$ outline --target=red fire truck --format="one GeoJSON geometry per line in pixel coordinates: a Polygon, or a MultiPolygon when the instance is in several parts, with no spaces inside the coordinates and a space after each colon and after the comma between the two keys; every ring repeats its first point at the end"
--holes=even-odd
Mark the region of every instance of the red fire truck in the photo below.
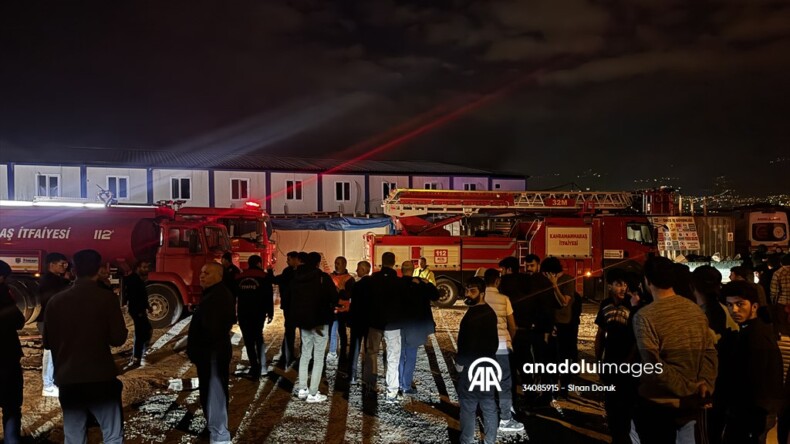
{"type": "Polygon", "coordinates": [[[38,316],[37,279],[44,270],[44,257],[51,252],[59,252],[69,256],[81,249],[96,249],[110,265],[114,283],[119,284],[122,277],[128,273],[135,262],[142,259],[152,260],[154,267],[149,276],[147,289],[153,312],[149,316],[155,327],[166,327],[179,319],[184,307],[199,303],[201,292],[198,279],[201,267],[208,261],[219,261],[222,253],[230,250],[230,240],[223,225],[202,219],[192,220],[176,217],[174,210],[167,207],[108,207],[102,204],[63,203],[59,202],[25,202],[5,201],[0,204],[0,258],[11,265],[13,273],[10,283],[11,291],[29,322],[38,316]]]}
{"type": "Polygon", "coordinates": [[[261,208],[260,204],[253,202],[246,202],[243,207],[233,208],[217,208],[185,207],[179,208],[176,212],[176,218],[186,220],[204,220],[221,224],[225,226],[231,239],[232,252],[239,254],[239,265],[243,270],[248,267],[247,261],[251,255],[259,255],[263,260],[263,267],[266,269],[274,266],[276,259],[276,252],[274,242],[270,239],[271,229],[269,222],[269,217],[261,208]]]}
{"type": "MultiPolygon", "coordinates": [[[[367,257],[374,266],[386,250],[396,254],[396,263],[425,257],[436,278],[441,297],[438,306],[452,306],[462,293],[462,283],[480,268],[496,268],[501,260],[509,255],[522,259],[528,254],[559,257],[567,273],[576,278],[577,290],[589,298],[599,298],[603,291],[605,270],[612,267],[639,269],[648,256],[656,252],[655,231],[642,209],[635,209],[635,196],[628,192],[584,192],[528,191],[524,192],[419,190],[403,189],[393,191],[383,205],[385,213],[393,217],[401,230],[397,235],[366,235],[367,257]]],[[[651,212],[670,212],[666,204],[672,200],[642,194],[642,206],[652,207],[651,212]]]]}

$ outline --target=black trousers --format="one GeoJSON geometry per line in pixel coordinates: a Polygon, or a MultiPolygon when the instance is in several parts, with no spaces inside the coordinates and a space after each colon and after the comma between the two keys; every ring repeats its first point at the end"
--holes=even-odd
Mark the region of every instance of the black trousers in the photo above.
{"type": "Polygon", "coordinates": [[[146,312],[131,315],[134,325],[134,334],[133,357],[136,359],[141,359],[144,353],[147,348],[152,336],[152,326],[146,312]]]}
{"type": "Polygon", "coordinates": [[[726,423],[726,407],[723,400],[724,398],[723,393],[729,388],[718,385],[718,380],[717,382],[716,390],[713,394],[712,399],[713,404],[711,408],[707,409],[706,414],[707,421],[705,425],[707,429],[708,440],[708,444],[721,444],[723,439],[723,433],[726,423]]]}
{"type": "Polygon", "coordinates": [[[613,444],[631,444],[630,432],[631,430],[631,423],[636,405],[637,395],[638,379],[634,378],[629,375],[618,375],[617,377],[611,378],[604,378],[602,383],[615,385],[615,391],[604,393],[605,404],[605,408],[607,416],[607,421],[613,444]]]}
{"type": "MultiPolygon", "coordinates": [[[[555,362],[560,363],[565,361],[574,362],[578,361],[578,332],[579,326],[576,324],[556,324],[557,335],[553,339],[553,350],[555,362]]],[[[570,381],[571,374],[561,374],[554,377],[554,383],[558,379],[561,386],[566,388],[570,381]]],[[[560,390],[563,392],[567,392],[567,390],[560,390]]]]}
{"type": "Polygon", "coordinates": [[[285,312],[283,312],[284,316],[284,334],[282,346],[281,359],[286,363],[290,363],[296,360],[295,349],[296,327],[293,322],[285,312]]]}
{"type": "Polygon", "coordinates": [[[682,409],[659,405],[655,404],[637,396],[637,405],[634,416],[634,420],[641,444],[675,444],[678,433],[682,429],[686,432],[690,422],[699,419],[700,413],[699,409],[685,408],[682,409]]]}
{"type": "Polygon", "coordinates": [[[786,304],[777,304],[770,305],[770,310],[771,318],[775,326],[775,330],[779,332],[784,335],[790,335],[790,319],[788,319],[790,316],[786,310],[786,304]]]}
{"type": "Polygon", "coordinates": [[[19,359],[12,362],[0,364],[0,402],[0,408],[2,411],[2,423],[6,442],[15,444],[19,442],[21,434],[21,408],[23,401],[23,375],[19,359]]]}
{"type": "Polygon", "coordinates": [[[528,384],[532,383],[532,375],[525,375],[522,371],[523,365],[527,363],[535,363],[533,353],[532,354],[530,331],[527,329],[519,328],[512,340],[513,352],[511,355],[511,367],[514,378],[514,388],[523,384],[528,384]]]}
{"type": "MultiPolygon", "coordinates": [[[[542,363],[546,364],[551,363],[554,355],[553,350],[545,339],[546,335],[545,332],[535,329],[530,332],[530,344],[534,361],[536,363],[542,363]]],[[[542,373],[535,373],[533,376],[533,383],[551,383],[549,375],[542,373]]]]}
{"type": "MultiPolygon", "coordinates": [[[[780,415],[778,419],[778,425],[777,429],[778,437],[778,444],[790,444],[790,401],[788,401],[783,411],[780,415]]],[[[786,383],[790,384],[790,380],[786,383]]]]}
{"type": "Polygon", "coordinates": [[[337,353],[343,360],[346,356],[348,348],[347,316],[340,314],[335,316],[335,320],[332,322],[337,324],[336,329],[338,338],[336,339],[332,333],[332,329],[330,327],[329,351],[337,353]],[[339,349],[332,350],[333,341],[336,346],[339,339],[339,349]]]}
{"type": "Polygon", "coordinates": [[[239,324],[250,364],[253,369],[260,370],[266,361],[263,332],[265,318],[257,319],[251,319],[239,318],[239,324]]]}
{"type": "Polygon", "coordinates": [[[776,425],[777,420],[776,415],[768,415],[761,411],[754,409],[748,410],[744,409],[740,409],[736,412],[728,412],[727,421],[724,432],[723,444],[765,444],[768,432],[776,425]]]}

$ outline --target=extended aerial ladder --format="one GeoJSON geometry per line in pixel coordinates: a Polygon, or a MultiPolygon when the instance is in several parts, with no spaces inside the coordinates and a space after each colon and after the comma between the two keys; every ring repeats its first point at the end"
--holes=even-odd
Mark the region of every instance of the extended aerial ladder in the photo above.
{"type": "Polygon", "coordinates": [[[623,268],[640,263],[656,249],[651,237],[652,229],[646,213],[640,210],[646,197],[643,193],[625,192],[577,191],[473,191],[447,190],[396,189],[389,194],[383,204],[383,212],[396,220],[397,235],[368,235],[369,257],[373,260],[385,252],[392,252],[398,258],[413,259],[424,256],[435,273],[442,298],[439,305],[448,306],[463,293],[463,282],[480,269],[494,267],[505,257],[513,256],[522,261],[526,254],[535,254],[542,258],[553,256],[560,260],[566,273],[576,279],[576,289],[580,294],[598,295],[605,269],[615,266],[623,268]]]}
{"type": "Polygon", "coordinates": [[[404,189],[394,189],[383,202],[384,214],[401,218],[437,214],[451,214],[469,216],[483,212],[512,212],[516,213],[530,211],[576,211],[583,214],[592,214],[599,211],[625,210],[633,205],[635,196],[630,192],[550,191],[471,191],[404,189]]]}

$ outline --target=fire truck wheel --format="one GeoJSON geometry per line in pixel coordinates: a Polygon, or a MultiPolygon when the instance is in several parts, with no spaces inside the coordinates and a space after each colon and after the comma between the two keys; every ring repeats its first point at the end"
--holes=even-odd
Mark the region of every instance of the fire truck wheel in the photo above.
{"type": "Polygon", "coordinates": [[[460,292],[458,285],[453,280],[445,278],[438,278],[436,282],[436,286],[439,292],[439,299],[433,303],[435,305],[444,308],[452,307],[458,299],[460,292]]]}
{"type": "Polygon", "coordinates": [[[34,279],[24,278],[20,278],[8,281],[8,286],[12,296],[16,302],[17,306],[24,316],[27,324],[34,323],[40,312],[40,306],[37,299],[37,294],[38,284],[34,279]]]}
{"type": "Polygon", "coordinates": [[[181,316],[183,308],[179,295],[173,288],[165,284],[155,283],[150,284],[146,287],[148,295],[149,304],[152,310],[149,316],[153,328],[164,328],[173,324],[179,320],[181,316]]]}

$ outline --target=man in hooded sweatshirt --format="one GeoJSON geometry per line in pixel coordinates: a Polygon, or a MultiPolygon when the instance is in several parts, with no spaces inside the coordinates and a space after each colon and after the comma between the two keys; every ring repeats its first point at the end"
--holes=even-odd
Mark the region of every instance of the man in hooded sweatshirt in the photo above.
{"type": "Polygon", "coordinates": [[[328,328],[332,319],[334,307],[337,303],[337,292],[334,282],[329,275],[318,268],[321,261],[321,254],[314,252],[308,254],[307,263],[298,267],[291,285],[291,305],[293,309],[291,314],[295,326],[300,329],[302,348],[299,365],[298,394],[299,399],[305,400],[309,403],[320,403],[327,399],[326,395],[320,393],[319,389],[329,333],[328,328]],[[313,362],[312,372],[308,381],[308,371],[311,358],[313,362]]]}

